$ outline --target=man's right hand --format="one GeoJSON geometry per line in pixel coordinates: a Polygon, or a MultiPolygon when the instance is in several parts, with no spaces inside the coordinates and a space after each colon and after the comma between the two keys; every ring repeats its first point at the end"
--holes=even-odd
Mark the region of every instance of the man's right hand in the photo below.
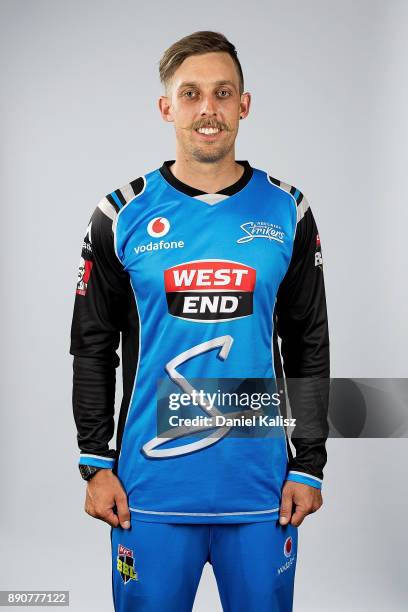
{"type": "Polygon", "coordinates": [[[107,522],[112,527],[116,527],[120,526],[125,529],[129,529],[130,525],[130,513],[126,494],[118,478],[112,473],[111,469],[100,469],[87,483],[86,497],[84,509],[91,516],[107,522]],[[116,505],[117,514],[112,510],[116,505]]]}

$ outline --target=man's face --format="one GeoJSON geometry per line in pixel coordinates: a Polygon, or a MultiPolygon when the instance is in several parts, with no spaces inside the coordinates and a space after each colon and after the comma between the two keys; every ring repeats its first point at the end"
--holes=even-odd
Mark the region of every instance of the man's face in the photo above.
{"type": "Polygon", "coordinates": [[[160,108],[165,119],[174,122],[178,148],[181,153],[200,162],[213,163],[222,159],[232,150],[237,135],[240,114],[246,114],[249,107],[250,94],[240,96],[238,71],[229,53],[215,52],[189,57],[182,63],[174,74],[167,97],[162,97],[160,108]],[[216,129],[216,133],[199,133],[198,129],[204,127],[216,129]]]}

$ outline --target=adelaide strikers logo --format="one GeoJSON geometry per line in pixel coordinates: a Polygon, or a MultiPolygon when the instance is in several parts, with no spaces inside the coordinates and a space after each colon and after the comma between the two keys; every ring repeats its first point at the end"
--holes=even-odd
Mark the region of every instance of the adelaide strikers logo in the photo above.
{"type": "Polygon", "coordinates": [[[118,545],[117,566],[117,570],[121,576],[124,584],[126,584],[132,580],[138,580],[138,575],[135,570],[134,563],[134,555],[133,550],[127,548],[121,544],[118,545]]]}
{"type": "Polygon", "coordinates": [[[292,552],[293,547],[292,538],[290,535],[289,537],[287,537],[284,543],[284,546],[283,551],[286,558],[290,557],[292,552]]]}
{"type": "Polygon", "coordinates": [[[276,241],[280,243],[284,243],[285,234],[281,226],[273,223],[262,221],[250,221],[239,225],[245,234],[235,241],[238,243],[246,243],[258,238],[265,238],[271,241],[276,241]]]}
{"type": "Polygon", "coordinates": [[[159,238],[165,236],[168,232],[170,228],[170,224],[168,220],[164,217],[158,217],[151,219],[147,226],[147,231],[150,236],[159,238]]]}

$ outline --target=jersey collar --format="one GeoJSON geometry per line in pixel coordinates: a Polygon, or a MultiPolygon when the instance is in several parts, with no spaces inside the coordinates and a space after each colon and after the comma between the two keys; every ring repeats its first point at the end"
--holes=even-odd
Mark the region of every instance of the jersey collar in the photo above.
{"type": "MultiPolygon", "coordinates": [[[[174,160],[166,160],[159,169],[164,179],[176,189],[192,197],[205,194],[205,192],[195,188],[181,181],[174,176],[169,167],[171,165],[176,161],[174,160]]],[[[253,173],[253,169],[247,160],[236,160],[236,162],[244,166],[244,172],[238,181],[216,193],[231,196],[238,192],[248,183],[251,178],[253,173]]]]}

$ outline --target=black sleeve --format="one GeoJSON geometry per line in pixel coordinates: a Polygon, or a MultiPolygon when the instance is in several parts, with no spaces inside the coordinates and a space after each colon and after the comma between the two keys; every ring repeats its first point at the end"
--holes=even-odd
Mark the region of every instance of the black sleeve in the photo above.
{"type": "Polygon", "coordinates": [[[291,262],[278,291],[276,305],[276,316],[277,332],[281,340],[281,351],[292,415],[296,420],[296,425],[291,438],[296,451],[296,457],[290,457],[288,479],[308,484],[320,488],[323,477],[323,468],[326,463],[327,457],[325,445],[328,433],[327,413],[328,409],[330,367],[328,322],[323,271],[322,253],[319,234],[313,214],[304,195],[302,201],[298,201],[298,219],[291,262]]]}
{"type": "Polygon", "coordinates": [[[80,451],[80,463],[100,467],[114,467],[116,456],[115,450],[109,448],[109,443],[114,433],[114,411],[116,376],[116,369],[120,362],[117,352],[120,340],[120,333],[125,323],[130,301],[130,279],[118,259],[114,249],[113,222],[116,212],[111,204],[106,215],[106,201],[104,213],[99,204],[92,214],[83,243],[79,267],[71,330],[70,354],[73,355],[73,385],[72,396],[73,412],[77,430],[77,438],[80,451]]]}

